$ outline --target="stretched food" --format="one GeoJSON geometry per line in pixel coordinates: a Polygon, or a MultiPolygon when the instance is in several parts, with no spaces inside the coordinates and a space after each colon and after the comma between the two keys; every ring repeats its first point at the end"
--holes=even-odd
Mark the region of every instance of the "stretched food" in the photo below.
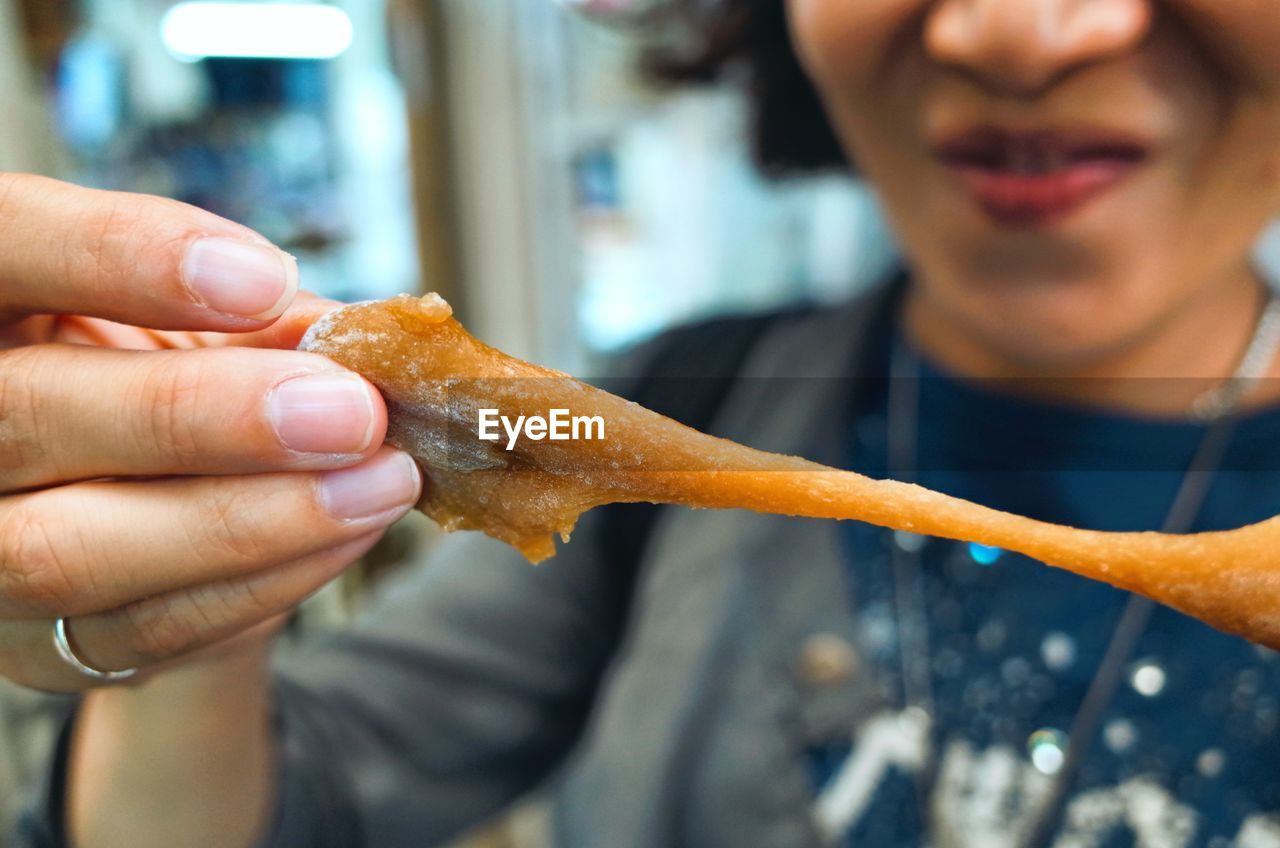
{"type": "Polygon", "coordinates": [[[1098,532],[1050,524],[988,508],[913,485],[836,470],[803,459],[764,452],[704,434],[566,375],[510,357],[470,336],[438,296],[406,297],[339,308],[313,325],[301,348],[329,357],[368,378],[385,396],[389,412],[388,441],[416,457],[428,479],[420,509],[446,529],[478,530],[513,546],[535,563],[555,554],[555,536],[566,540],[582,512],[612,502],[654,502],[715,509],[739,508],[795,516],[860,520],[887,527],[1004,548],[1143,595],[1259,643],[1280,649],[1280,517],[1237,530],[1186,535],[1098,532]]]}

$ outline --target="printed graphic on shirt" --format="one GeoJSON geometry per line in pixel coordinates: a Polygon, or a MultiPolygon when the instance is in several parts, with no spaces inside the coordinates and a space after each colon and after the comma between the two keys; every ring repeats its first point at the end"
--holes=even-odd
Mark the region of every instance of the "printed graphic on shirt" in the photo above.
{"type": "MultiPolygon", "coordinates": [[[[1020,848],[1049,800],[1053,779],[1029,757],[1009,746],[994,746],[978,752],[965,741],[954,741],[945,747],[929,807],[933,848],[1020,848]]],[[[1149,848],[1185,848],[1194,844],[1199,830],[1198,814],[1151,778],[1137,777],[1116,785],[1096,788],[1073,796],[1065,806],[1062,829],[1051,844],[1056,848],[1098,848],[1117,843],[1149,848]]],[[[928,740],[927,718],[917,709],[879,713],[857,730],[857,745],[818,797],[814,813],[822,833],[834,841],[844,840],[858,828],[885,782],[913,777],[926,764],[928,740]]],[[[1205,843],[1216,848],[1280,848],[1280,815],[1257,813],[1245,817],[1233,839],[1215,837],[1205,843]]]]}

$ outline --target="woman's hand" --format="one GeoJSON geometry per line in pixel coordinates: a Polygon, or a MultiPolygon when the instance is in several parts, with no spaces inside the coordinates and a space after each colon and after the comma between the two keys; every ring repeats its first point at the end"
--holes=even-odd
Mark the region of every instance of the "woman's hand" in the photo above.
{"type": "Polygon", "coordinates": [[[226,639],[289,609],[364,552],[418,497],[421,476],[408,456],[381,447],[386,424],[383,401],[369,383],[323,358],[288,350],[327,304],[298,293],[295,262],[251,231],[191,207],[158,198],[86,190],[38,177],[0,174],[0,675],[34,688],[71,692],[94,685],[54,651],[53,622],[66,616],[73,649],[86,664],[103,671],[152,666],[226,639]]]}

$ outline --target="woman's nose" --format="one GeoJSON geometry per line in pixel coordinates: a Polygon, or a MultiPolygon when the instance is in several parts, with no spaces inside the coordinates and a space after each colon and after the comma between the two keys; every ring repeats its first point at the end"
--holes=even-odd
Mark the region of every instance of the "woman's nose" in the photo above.
{"type": "Polygon", "coordinates": [[[925,48],[937,61],[960,67],[993,88],[1018,94],[1036,93],[1075,69],[1128,51],[1144,39],[1152,22],[1151,0],[938,0],[928,13],[925,26],[925,48]]]}

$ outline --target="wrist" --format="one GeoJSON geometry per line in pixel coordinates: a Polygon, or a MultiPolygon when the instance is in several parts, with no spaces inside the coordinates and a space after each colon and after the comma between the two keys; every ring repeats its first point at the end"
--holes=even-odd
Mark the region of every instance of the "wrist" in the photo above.
{"type": "Polygon", "coordinates": [[[230,846],[253,844],[274,806],[274,747],[271,730],[271,694],[268,669],[269,641],[260,639],[192,658],[183,664],[154,671],[135,684],[97,689],[86,696],[72,736],[65,813],[74,844],[87,848],[125,844],[136,846],[182,844],[201,834],[222,833],[230,846]]]}

